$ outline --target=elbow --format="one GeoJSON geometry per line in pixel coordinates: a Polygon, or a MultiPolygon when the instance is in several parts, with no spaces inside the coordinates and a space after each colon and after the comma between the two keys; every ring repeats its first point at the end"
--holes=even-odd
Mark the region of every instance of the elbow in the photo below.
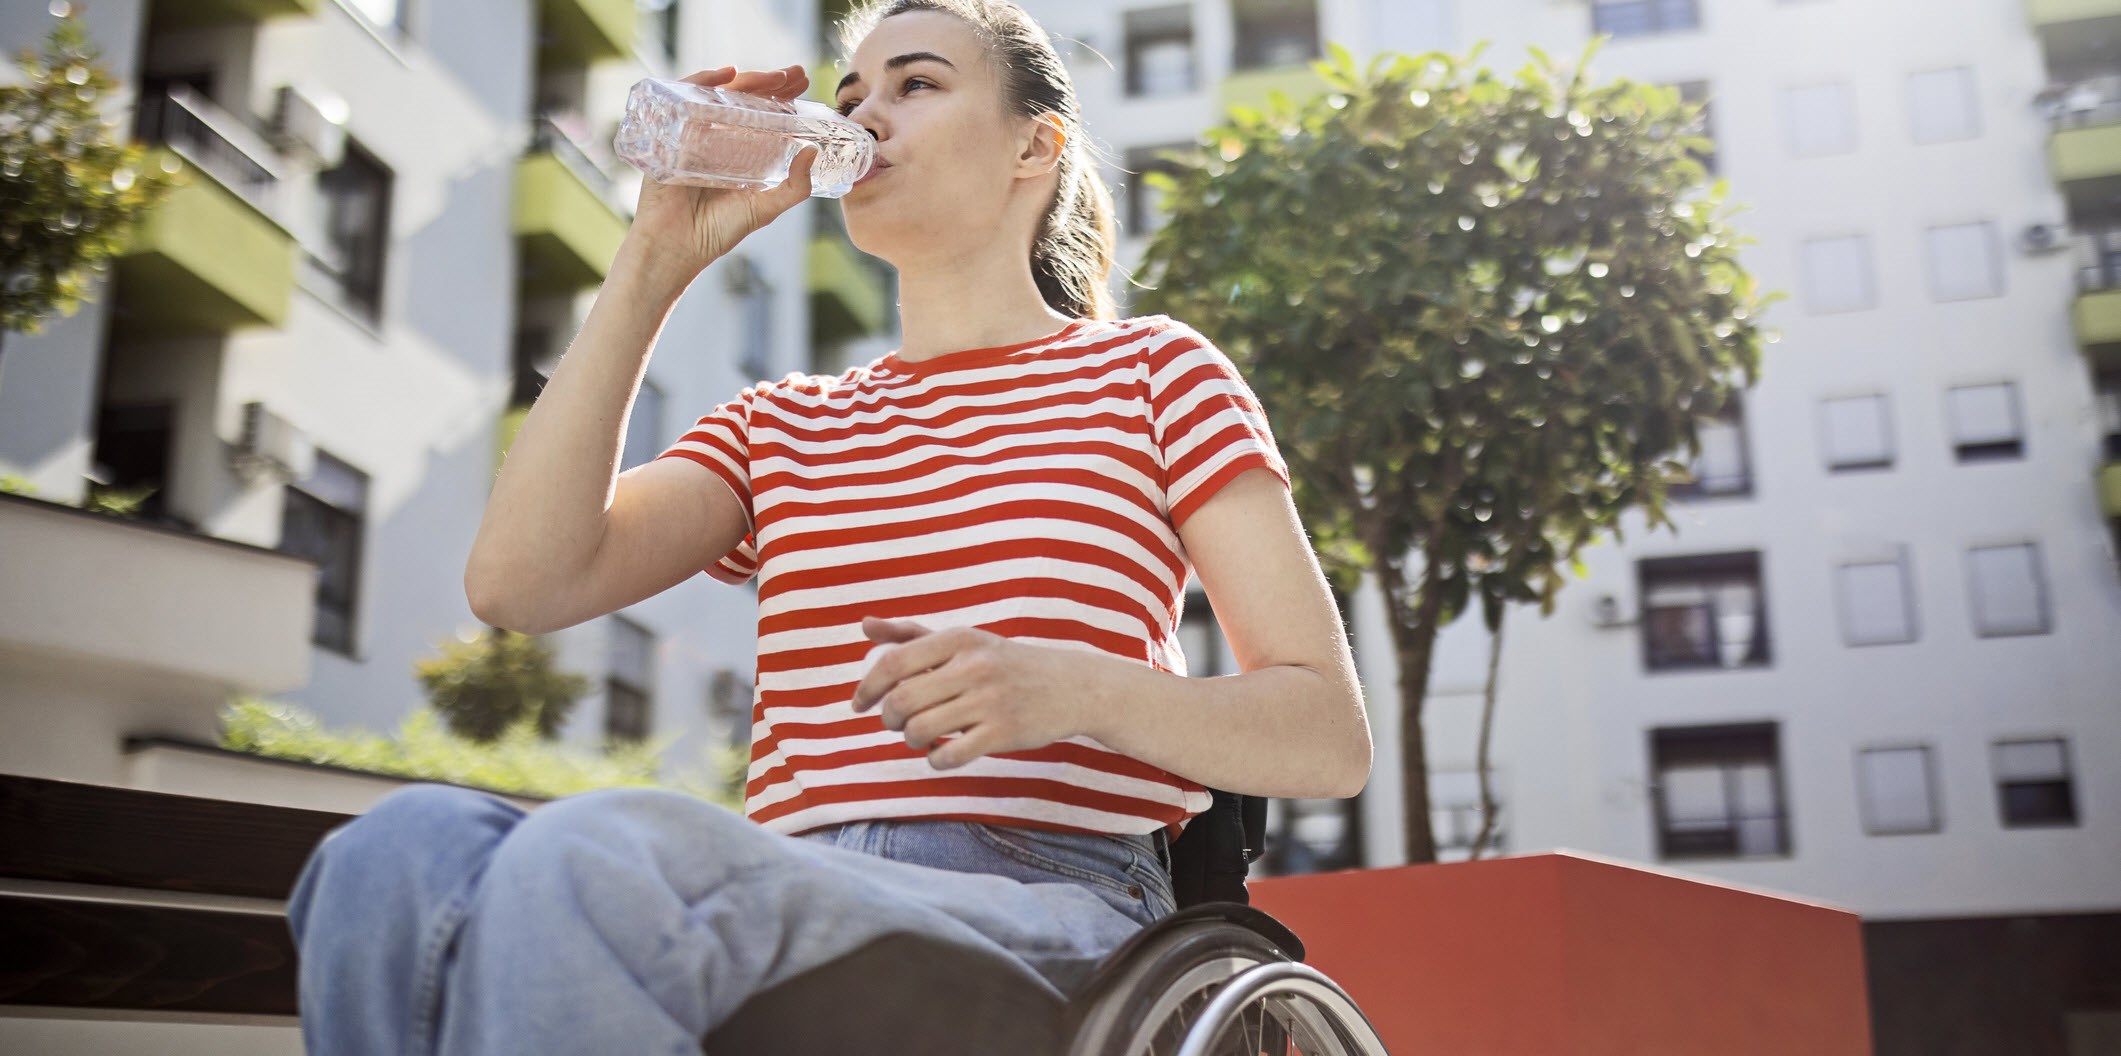
{"type": "MultiPolygon", "coordinates": [[[[1354,724],[1355,733],[1332,769],[1334,780],[1328,797],[1343,799],[1356,797],[1366,787],[1373,768],[1374,758],[1373,742],[1366,722],[1360,720],[1354,724]]],[[[1358,707],[1357,714],[1362,714],[1358,707]]]]}
{"type": "Polygon", "coordinates": [[[463,586],[467,603],[474,617],[492,627],[533,635],[547,632],[534,626],[535,622],[526,618],[496,586],[496,577],[481,573],[476,565],[467,565],[463,586]]]}

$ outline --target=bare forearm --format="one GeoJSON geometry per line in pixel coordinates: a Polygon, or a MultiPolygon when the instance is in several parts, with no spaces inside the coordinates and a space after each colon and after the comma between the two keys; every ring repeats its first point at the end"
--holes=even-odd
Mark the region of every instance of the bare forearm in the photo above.
{"type": "Polygon", "coordinates": [[[1294,798],[1343,798],[1357,794],[1367,779],[1371,761],[1371,741],[1358,689],[1304,665],[1278,665],[1234,675],[1200,678],[1186,677],[1110,657],[1085,668],[1084,733],[1116,751],[1209,786],[1241,794],[1294,798]]]}
{"type": "Polygon", "coordinates": [[[658,333],[691,276],[662,265],[630,238],[622,247],[584,323],[528,413],[496,478],[466,567],[465,584],[475,610],[504,611],[586,564],[602,536],[623,447],[625,422],[658,333]]]}

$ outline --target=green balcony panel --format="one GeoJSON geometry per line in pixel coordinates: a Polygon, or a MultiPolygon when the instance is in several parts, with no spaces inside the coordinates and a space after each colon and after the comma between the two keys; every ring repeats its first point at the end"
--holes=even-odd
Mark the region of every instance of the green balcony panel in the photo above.
{"type": "Polygon", "coordinates": [[[629,222],[552,152],[534,152],[518,161],[513,224],[522,250],[522,287],[529,293],[560,293],[598,284],[604,279],[629,226],[629,222]]]}
{"type": "Polygon", "coordinates": [[[2029,19],[2034,26],[2044,27],[2090,19],[2121,16],[2121,0],[2027,0],[2029,19]]]}
{"type": "Polygon", "coordinates": [[[314,16],[326,0],[184,0],[174,3],[158,3],[153,6],[152,15],[157,29],[180,29],[240,23],[253,23],[275,18],[294,16],[314,16]]]}
{"type": "Polygon", "coordinates": [[[2078,343],[2096,367],[2121,369],[2121,290],[2108,290],[2082,294],[2077,299],[2074,312],[2078,343]]]}
{"type": "Polygon", "coordinates": [[[2050,155],[2053,174],[2057,182],[2066,183],[2121,176],[2121,123],[2100,126],[2059,130],[2053,134],[2050,143],[2050,155]]]}
{"type": "Polygon", "coordinates": [[[2099,486],[2102,512],[2108,519],[2121,519],[2121,461],[2114,461],[2104,465],[2099,472],[2099,486]]]}
{"type": "Polygon", "coordinates": [[[1298,66],[1277,67],[1237,72],[1225,79],[1221,85],[1220,104],[1224,112],[1233,106],[1245,106],[1263,110],[1268,107],[1270,91],[1279,90],[1298,106],[1328,91],[1329,86],[1309,64],[1298,66]]]}
{"type": "Polygon", "coordinates": [[[858,252],[845,240],[829,233],[814,235],[808,247],[807,265],[814,341],[827,341],[883,331],[888,307],[884,280],[860,260],[858,252]]]}
{"type": "Polygon", "coordinates": [[[586,66],[601,60],[621,58],[631,53],[635,36],[636,0],[538,0],[538,60],[541,66],[566,68],[586,66]]]}
{"type": "MultiPolygon", "coordinates": [[[[281,326],[285,322],[295,282],[296,248],[293,236],[247,201],[196,167],[185,163],[177,176],[179,185],[135,226],[126,250],[115,263],[120,285],[116,325],[128,333],[168,336],[225,332],[251,326],[281,326]]],[[[173,155],[158,150],[150,154],[151,165],[173,155]]]]}

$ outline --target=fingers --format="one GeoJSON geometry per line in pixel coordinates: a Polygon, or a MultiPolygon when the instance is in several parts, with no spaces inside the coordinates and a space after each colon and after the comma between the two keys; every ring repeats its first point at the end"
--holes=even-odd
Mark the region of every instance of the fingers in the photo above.
{"type": "Polygon", "coordinates": [[[767,96],[787,101],[800,97],[809,90],[810,83],[802,64],[792,64],[781,69],[761,71],[743,70],[730,66],[696,72],[681,79],[686,82],[698,85],[767,96]]]}
{"type": "Polygon", "coordinates": [[[927,751],[943,736],[964,731],[979,719],[975,709],[961,697],[952,701],[936,705],[917,713],[904,723],[904,738],[907,746],[917,751],[927,751]]]}

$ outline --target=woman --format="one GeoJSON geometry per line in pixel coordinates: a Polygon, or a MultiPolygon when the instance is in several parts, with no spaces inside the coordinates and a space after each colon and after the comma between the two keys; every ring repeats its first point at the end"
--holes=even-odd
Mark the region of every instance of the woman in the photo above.
{"type": "MultiPolygon", "coordinates": [[[[851,16],[838,107],[875,136],[880,164],[841,201],[851,239],[900,270],[902,347],[837,377],[797,375],[748,388],[704,417],[656,460],[614,476],[626,415],[662,320],[703,267],[808,195],[810,152],[775,191],[734,193],[651,183],[595,306],[525,422],[490,499],[465,575],[472,607],[490,623],[535,633],[567,627],[651,597],[702,570],[733,584],[758,573],[760,658],[746,817],[669,789],[600,789],[524,812],[493,796],[430,782],[401,789],[326,838],[290,895],[308,1052],[688,1052],[752,994],[890,932],[919,931],[1020,960],[1064,993],[1128,935],[1172,909],[1165,840],[1208,804],[1204,785],[1263,796],[1351,796],[1367,779],[1371,744],[1340,620],[1288,497],[1287,471],[1253,395],[1223,355],[1191,328],[1166,318],[1110,319],[1111,214],[1065,71],[1041,28],[1000,0],[886,0],[851,16]],[[1200,575],[1244,675],[1188,679],[1175,634],[1189,564],[1200,575]]],[[[708,71],[689,79],[794,99],[809,87],[801,67],[769,72],[708,71]]]]}

